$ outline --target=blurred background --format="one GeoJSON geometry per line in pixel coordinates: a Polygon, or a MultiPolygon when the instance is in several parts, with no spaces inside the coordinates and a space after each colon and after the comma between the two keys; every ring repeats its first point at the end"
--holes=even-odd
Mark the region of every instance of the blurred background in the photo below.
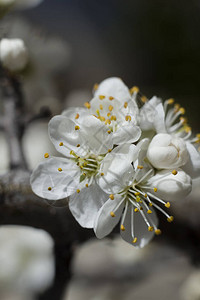
{"type": "MultiPolygon", "coordinates": [[[[80,106],[91,99],[93,86],[108,77],[114,76],[121,77],[129,88],[135,85],[149,98],[156,95],[164,99],[173,98],[185,108],[189,123],[196,134],[199,130],[200,92],[200,1],[196,0],[178,2],[170,0],[166,1],[122,0],[99,1],[81,0],[45,0],[38,5],[24,9],[13,9],[0,20],[0,38],[23,38],[29,53],[29,64],[20,76],[24,98],[23,106],[27,121],[21,139],[24,155],[30,171],[43,159],[43,154],[47,152],[56,154],[48,139],[47,126],[50,117],[71,106],[80,106]]],[[[154,239],[149,246],[141,250],[137,250],[121,241],[114,233],[109,240],[96,241],[93,232],[79,228],[65,206],[42,204],[35,199],[23,204],[23,201],[1,191],[2,198],[0,211],[2,230],[5,224],[25,225],[31,228],[40,228],[46,231],[51,242],[47,245],[45,241],[41,242],[41,248],[31,254],[31,260],[36,252],[49,258],[49,265],[55,264],[55,269],[43,266],[43,271],[29,269],[29,274],[35,272],[36,276],[30,276],[28,283],[24,282],[26,266],[17,255],[15,260],[11,265],[9,256],[5,256],[5,249],[0,252],[0,261],[9,260],[3,267],[11,270],[6,277],[0,274],[0,299],[7,300],[51,299],[74,300],[149,300],[153,299],[192,300],[200,300],[200,222],[199,218],[200,208],[200,180],[195,180],[192,194],[187,199],[173,205],[172,212],[175,216],[175,223],[167,224],[160,216],[163,235],[154,239]],[[13,274],[22,278],[16,285],[13,274]],[[47,273],[51,275],[48,280],[43,280],[47,273]],[[40,279],[40,286],[36,278],[43,273],[40,279]]],[[[0,131],[0,170],[3,177],[8,176],[10,169],[10,161],[7,141],[4,133],[0,131]]],[[[13,242],[13,232],[10,239],[6,233],[8,244],[13,242]]],[[[28,246],[27,254],[28,258],[33,246],[28,246]]],[[[18,247],[10,256],[21,252],[18,247]]],[[[3,115],[3,105],[0,103],[0,110],[3,115]]],[[[15,243],[10,247],[15,249],[15,243]]]]}

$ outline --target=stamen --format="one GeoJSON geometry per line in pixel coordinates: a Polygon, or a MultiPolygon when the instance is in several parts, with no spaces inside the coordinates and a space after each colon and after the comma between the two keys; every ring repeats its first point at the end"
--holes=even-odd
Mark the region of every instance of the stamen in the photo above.
{"type": "Polygon", "coordinates": [[[165,205],[165,207],[170,208],[171,205],[170,202],[167,202],[165,205]]]}
{"type": "Polygon", "coordinates": [[[132,116],[128,115],[126,116],[125,117],[126,122],[127,121],[131,121],[131,117],[132,116]]]}
{"type": "Polygon", "coordinates": [[[113,110],[113,106],[111,105],[109,105],[109,111],[112,111],[113,110]]]}
{"type": "Polygon", "coordinates": [[[75,190],[78,192],[76,193],[80,193],[80,189],[75,190]]]}
{"type": "Polygon", "coordinates": [[[154,228],[153,226],[149,226],[148,229],[149,232],[151,232],[155,229],[154,228]]]}
{"type": "Polygon", "coordinates": [[[103,95],[99,95],[99,99],[101,100],[105,99],[105,96],[103,95]]]}
{"type": "Polygon", "coordinates": [[[138,169],[143,169],[143,166],[142,165],[138,165],[137,168],[138,169]]]}
{"type": "Polygon", "coordinates": [[[79,118],[79,114],[77,113],[75,117],[75,119],[78,119],[79,118]]]}
{"type": "Polygon", "coordinates": [[[63,146],[63,142],[61,142],[60,141],[59,146],[63,146]]]}
{"type": "Polygon", "coordinates": [[[155,232],[156,235],[160,235],[162,233],[160,229],[156,229],[155,232]]]}
{"type": "Polygon", "coordinates": [[[137,241],[137,237],[135,237],[132,242],[132,243],[136,243],[137,241]]]}
{"type": "Polygon", "coordinates": [[[99,86],[96,82],[93,87],[93,89],[95,92],[98,88],[99,86]]]}
{"type": "Polygon", "coordinates": [[[103,109],[103,105],[101,104],[100,103],[99,107],[102,111],[103,109]]]}
{"type": "Polygon", "coordinates": [[[126,201],[124,212],[121,220],[121,226],[120,226],[122,231],[125,231],[125,228],[123,224],[124,224],[125,218],[127,213],[128,207],[128,201],[126,201]]]}
{"type": "Polygon", "coordinates": [[[130,91],[131,94],[136,93],[140,92],[139,91],[139,88],[136,86],[135,86],[131,88],[130,91]]]}
{"type": "Polygon", "coordinates": [[[110,100],[112,101],[114,98],[115,97],[110,96],[109,99],[110,100]]]}
{"type": "Polygon", "coordinates": [[[79,145],[78,143],[76,147],[80,147],[80,143],[79,145]]]}
{"type": "Polygon", "coordinates": [[[173,170],[172,173],[173,175],[177,175],[178,172],[175,170],[173,170]]]}
{"type": "Polygon", "coordinates": [[[157,188],[155,186],[154,191],[155,192],[157,192],[157,188]]]}
{"type": "Polygon", "coordinates": [[[79,130],[80,128],[77,124],[75,127],[75,130],[79,130]]]}
{"type": "Polygon", "coordinates": [[[173,222],[174,218],[173,216],[169,216],[171,217],[167,218],[167,220],[169,223],[173,222]]]}
{"type": "Polygon", "coordinates": [[[128,104],[126,101],[124,104],[124,108],[127,108],[128,104]]]}
{"type": "Polygon", "coordinates": [[[85,184],[85,187],[88,187],[88,184],[85,184]]]}
{"type": "Polygon", "coordinates": [[[115,217],[115,216],[114,212],[110,212],[111,217],[115,217]]]}
{"type": "Polygon", "coordinates": [[[61,172],[62,172],[62,168],[58,168],[58,171],[61,172]]]}
{"type": "Polygon", "coordinates": [[[101,176],[105,176],[104,175],[103,171],[102,173],[100,173],[101,176]]]}
{"type": "Polygon", "coordinates": [[[111,122],[112,120],[116,121],[116,116],[114,115],[112,116],[111,117],[111,122]]]}
{"type": "Polygon", "coordinates": [[[85,102],[84,105],[86,108],[90,109],[91,106],[89,102],[85,102]]]}
{"type": "Polygon", "coordinates": [[[112,200],[114,200],[114,195],[112,194],[110,194],[109,198],[112,200]]]}
{"type": "Polygon", "coordinates": [[[49,158],[49,154],[47,153],[45,153],[44,156],[45,158],[49,158]]]}
{"type": "Polygon", "coordinates": [[[51,191],[53,189],[50,187],[48,187],[48,190],[51,191]]]}

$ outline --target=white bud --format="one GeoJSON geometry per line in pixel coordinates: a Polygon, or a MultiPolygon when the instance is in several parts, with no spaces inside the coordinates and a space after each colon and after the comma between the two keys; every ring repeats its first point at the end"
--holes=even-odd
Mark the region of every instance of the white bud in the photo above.
{"type": "Polygon", "coordinates": [[[156,192],[151,191],[155,196],[159,197],[164,200],[169,201],[177,200],[185,197],[191,192],[192,186],[192,181],[190,176],[186,174],[183,170],[179,169],[177,169],[177,173],[176,175],[172,174],[173,170],[162,170],[157,172],[155,176],[152,177],[148,180],[147,185],[152,188],[156,188],[156,192]]]}
{"type": "Polygon", "coordinates": [[[28,61],[28,55],[27,50],[22,39],[2,39],[0,42],[0,58],[2,65],[11,71],[21,71],[26,65],[28,61]]]}
{"type": "Polygon", "coordinates": [[[149,145],[147,152],[147,157],[150,162],[155,168],[160,169],[166,169],[177,168],[182,166],[185,165],[189,158],[188,153],[185,142],[183,139],[171,136],[171,135],[163,133],[161,133],[154,136],[154,137],[149,145]]]}

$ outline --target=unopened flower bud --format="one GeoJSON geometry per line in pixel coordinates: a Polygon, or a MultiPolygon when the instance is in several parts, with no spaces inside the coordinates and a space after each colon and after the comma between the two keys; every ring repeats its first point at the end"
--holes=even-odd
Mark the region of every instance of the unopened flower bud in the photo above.
{"type": "Polygon", "coordinates": [[[183,198],[187,196],[191,191],[192,187],[192,182],[191,177],[187,174],[181,169],[177,169],[177,172],[176,176],[173,175],[172,170],[163,170],[159,171],[152,177],[148,180],[147,184],[151,189],[152,187],[152,194],[154,194],[158,197],[162,198],[162,199],[167,201],[171,201],[183,198]],[[155,194],[153,191],[153,187],[156,187],[157,189],[155,194]]]}
{"type": "Polygon", "coordinates": [[[3,66],[9,70],[12,71],[19,71],[23,70],[26,65],[28,61],[28,55],[27,50],[22,39],[2,39],[0,42],[0,60],[3,66]]]}
{"type": "Polygon", "coordinates": [[[155,136],[154,137],[149,145],[147,153],[147,157],[150,162],[155,168],[160,169],[168,169],[177,168],[182,166],[185,165],[188,160],[188,153],[185,142],[182,138],[174,137],[168,134],[164,133],[160,133],[155,136]]]}

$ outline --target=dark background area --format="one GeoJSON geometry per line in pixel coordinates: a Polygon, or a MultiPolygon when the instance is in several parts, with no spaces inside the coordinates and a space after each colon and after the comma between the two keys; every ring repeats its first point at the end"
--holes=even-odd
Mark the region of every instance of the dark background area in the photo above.
{"type": "Polygon", "coordinates": [[[91,88],[94,82],[98,82],[109,76],[120,76],[129,86],[138,85],[145,94],[150,97],[155,94],[165,98],[173,97],[187,108],[191,125],[197,127],[198,120],[200,75],[199,77],[200,61],[200,4],[198,0],[176,2],[171,0],[167,1],[158,0],[154,1],[135,0],[123,1],[119,0],[115,1],[48,0],[32,10],[24,12],[33,23],[43,26],[49,32],[64,37],[72,47],[72,54],[71,64],[65,82],[70,89],[79,88],[91,88]]]}

